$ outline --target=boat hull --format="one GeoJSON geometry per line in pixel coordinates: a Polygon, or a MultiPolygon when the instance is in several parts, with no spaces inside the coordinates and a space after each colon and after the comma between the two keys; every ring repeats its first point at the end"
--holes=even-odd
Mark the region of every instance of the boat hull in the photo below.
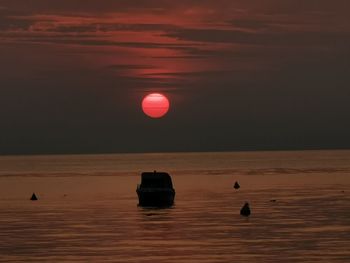
{"type": "Polygon", "coordinates": [[[137,192],[139,201],[139,206],[148,207],[169,207],[173,205],[174,204],[175,192],[173,189],[146,189],[138,188],[136,192],[137,192]]]}

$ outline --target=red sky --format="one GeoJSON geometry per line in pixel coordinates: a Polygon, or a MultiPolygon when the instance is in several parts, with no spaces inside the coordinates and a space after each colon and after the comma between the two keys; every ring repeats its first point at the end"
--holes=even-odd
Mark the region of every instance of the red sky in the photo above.
{"type": "Polygon", "coordinates": [[[350,2],[343,0],[298,1],[294,0],[210,1],[134,1],[62,0],[58,1],[34,0],[0,0],[0,113],[3,135],[0,145],[3,153],[138,151],[273,149],[350,147],[348,136],[350,125],[346,120],[350,117],[349,90],[350,2]],[[169,96],[173,107],[167,117],[156,122],[149,122],[142,113],[140,105],[143,96],[149,92],[162,92],[169,96]],[[155,136],[159,130],[162,136],[155,136]]]}

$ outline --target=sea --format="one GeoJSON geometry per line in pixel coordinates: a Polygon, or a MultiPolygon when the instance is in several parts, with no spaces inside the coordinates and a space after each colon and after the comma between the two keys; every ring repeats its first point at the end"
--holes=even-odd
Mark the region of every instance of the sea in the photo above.
{"type": "Polygon", "coordinates": [[[0,262],[174,262],[178,263],[209,262],[350,262],[350,150],[323,151],[222,152],[83,155],[0,156],[0,262]],[[156,170],[170,173],[176,193],[174,207],[161,209],[139,207],[136,189],[142,172],[156,170]],[[246,201],[252,210],[249,217],[240,216],[240,210],[246,201]],[[237,190],[232,187],[237,180],[241,187],[237,190]],[[38,197],[37,201],[29,200],[33,193],[38,197]]]}

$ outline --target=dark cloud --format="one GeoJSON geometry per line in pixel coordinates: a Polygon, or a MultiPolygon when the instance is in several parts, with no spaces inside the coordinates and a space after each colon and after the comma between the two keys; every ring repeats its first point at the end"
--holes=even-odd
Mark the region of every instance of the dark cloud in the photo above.
{"type": "Polygon", "coordinates": [[[33,23],[34,22],[29,19],[25,18],[19,18],[14,16],[15,14],[16,13],[11,13],[6,9],[1,9],[0,7],[0,31],[5,30],[28,30],[29,28],[33,23]]]}
{"type": "Polygon", "coordinates": [[[18,19],[10,18],[5,17],[7,18],[0,17],[0,30],[17,30],[19,29],[24,30],[28,30],[32,23],[31,21],[18,19]]]}
{"type": "Polygon", "coordinates": [[[16,37],[19,42],[35,43],[42,44],[58,44],[69,45],[92,46],[123,47],[138,48],[155,49],[160,48],[164,48],[177,50],[192,51],[196,50],[196,47],[191,46],[179,43],[179,44],[166,43],[146,42],[134,42],[114,41],[106,39],[93,37],[87,35],[76,37],[58,35],[56,36],[40,36],[16,37]]]}
{"type": "Polygon", "coordinates": [[[126,64],[118,64],[116,65],[108,65],[107,67],[108,69],[119,70],[126,70],[143,69],[151,69],[155,67],[148,65],[126,64]]]}
{"type": "Polygon", "coordinates": [[[64,32],[73,33],[71,32],[78,33],[101,32],[129,31],[133,32],[146,31],[154,31],[152,32],[161,31],[165,31],[177,28],[177,26],[164,24],[132,24],[110,23],[90,23],[92,24],[78,25],[56,25],[58,26],[52,25],[54,26],[46,31],[59,32],[66,33],[64,32]]]}
{"type": "Polygon", "coordinates": [[[251,45],[286,46],[302,47],[304,46],[308,47],[333,46],[338,41],[342,41],[341,45],[348,45],[350,42],[350,32],[272,32],[249,32],[237,30],[206,29],[205,29],[180,29],[164,34],[168,37],[172,37],[181,40],[204,42],[216,42],[220,43],[243,44],[251,45]]]}
{"type": "Polygon", "coordinates": [[[114,11],[119,11],[123,12],[127,11],[131,9],[152,9],[157,10],[160,6],[166,5],[168,1],[164,1],[164,3],[160,4],[159,1],[152,0],[146,1],[140,0],[136,0],[131,3],[130,1],[122,0],[115,1],[113,0],[98,1],[70,0],[52,1],[49,3],[44,0],[28,0],[24,3],[20,0],[2,0],[2,6],[8,9],[17,10],[23,10],[28,13],[69,13],[82,13],[86,12],[97,13],[102,13],[114,11]]]}

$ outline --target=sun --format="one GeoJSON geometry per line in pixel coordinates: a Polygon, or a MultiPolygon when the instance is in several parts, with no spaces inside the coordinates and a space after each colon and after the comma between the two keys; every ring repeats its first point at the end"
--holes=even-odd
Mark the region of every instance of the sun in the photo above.
{"type": "Polygon", "coordinates": [[[144,113],[148,116],[152,118],[160,118],[162,117],[168,112],[170,105],[168,98],[164,95],[159,93],[151,93],[144,97],[142,101],[142,109],[144,113]]]}

